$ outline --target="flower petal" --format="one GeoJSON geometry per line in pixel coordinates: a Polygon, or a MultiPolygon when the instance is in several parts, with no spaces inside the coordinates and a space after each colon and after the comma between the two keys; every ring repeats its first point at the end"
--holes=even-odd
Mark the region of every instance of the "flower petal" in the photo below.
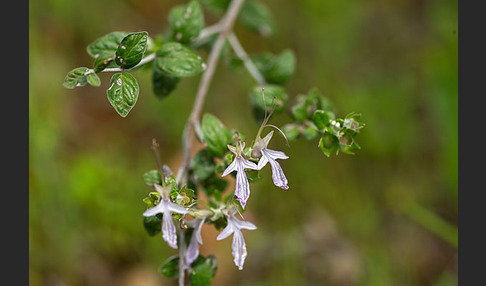
{"type": "Polygon", "coordinates": [[[144,211],[143,216],[148,217],[153,216],[159,213],[164,213],[165,209],[165,205],[164,205],[161,203],[159,203],[159,204],[151,208],[144,211]]]}
{"type": "MultiPolygon", "coordinates": [[[[197,241],[196,234],[195,236],[193,232],[193,235],[191,236],[191,240],[189,245],[186,251],[185,268],[188,268],[193,261],[198,257],[199,253],[199,244],[197,241]]],[[[196,229],[193,231],[196,232],[196,229]]]]}
{"type": "Polygon", "coordinates": [[[255,163],[241,157],[240,156],[241,160],[240,158],[241,162],[241,166],[242,165],[244,169],[251,169],[258,170],[258,168],[256,164],[255,163]]]}
{"type": "Polygon", "coordinates": [[[228,219],[228,224],[222,232],[218,235],[216,239],[219,240],[221,240],[227,238],[234,230],[232,224],[231,224],[228,219]]]}
{"type": "Polygon", "coordinates": [[[287,186],[288,181],[281,167],[278,163],[277,161],[272,158],[268,158],[270,165],[271,163],[272,171],[272,178],[275,185],[283,189],[289,189],[288,184],[287,186]]]}
{"type": "Polygon", "coordinates": [[[166,202],[168,202],[167,207],[169,210],[170,211],[175,212],[180,214],[184,214],[188,213],[188,210],[184,207],[177,204],[175,204],[169,201],[166,202]]]}
{"type": "Polygon", "coordinates": [[[288,159],[289,157],[284,153],[280,151],[271,150],[266,148],[265,147],[262,151],[268,155],[270,157],[274,159],[288,159]]]}
{"type": "Polygon", "coordinates": [[[244,208],[249,197],[250,193],[250,191],[248,179],[244,170],[239,170],[236,177],[235,191],[235,195],[238,200],[241,204],[243,208],[244,208]]]}
{"type": "Polygon", "coordinates": [[[177,238],[176,229],[174,224],[173,219],[169,211],[165,211],[163,215],[162,229],[162,233],[163,239],[167,242],[169,246],[175,249],[177,249],[177,238]]]}
{"type": "Polygon", "coordinates": [[[222,175],[223,176],[225,176],[232,172],[237,170],[238,166],[238,162],[237,158],[239,157],[236,157],[233,161],[224,171],[222,175]]]}
{"type": "Polygon", "coordinates": [[[267,156],[265,156],[262,152],[262,156],[261,156],[259,161],[258,164],[258,169],[261,170],[268,162],[267,156]]]}
{"type": "Polygon", "coordinates": [[[232,249],[232,253],[234,258],[234,262],[240,271],[241,270],[243,269],[244,262],[246,258],[247,254],[246,244],[245,243],[244,238],[242,233],[239,230],[234,232],[233,238],[232,249]]]}
{"type": "Polygon", "coordinates": [[[239,229],[243,229],[254,230],[258,228],[252,223],[247,221],[245,221],[239,220],[235,218],[232,220],[234,220],[233,224],[237,226],[235,227],[239,229]]]}

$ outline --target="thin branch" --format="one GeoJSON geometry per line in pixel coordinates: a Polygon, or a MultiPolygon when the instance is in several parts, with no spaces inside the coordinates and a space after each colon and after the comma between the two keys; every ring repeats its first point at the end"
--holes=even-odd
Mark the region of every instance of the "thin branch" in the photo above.
{"type": "Polygon", "coordinates": [[[266,83],[265,79],[261,74],[258,69],[252,61],[240,43],[238,39],[232,31],[231,33],[229,33],[227,37],[231,46],[236,54],[243,62],[246,68],[252,77],[256,80],[258,84],[264,86],[266,83]]]}
{"type": "Polygon", "coordinates": [[[211,36],[222,31],[224,24],[223,26],[224,23],[220,21],[220,22],[217,23],[211,26],[204,28],[200,33],[198,37],[195,42],[202,42],[211,36]]]}
{"type": "Polygon", "coordinates": [[[185,284],[185,268],[184,270],[185,262],[185,255],[186,251],[185,240],[185,231],[179,226],[178,225],[179,235],[180,244],[179,246],[180,250],[179,255],[179,286],[184,286],[185,284]]]}
{"type": "Polygon", "coordinates": [[[190,152],[194,135],[195,126],[199,126],[199,117],[212,79],[219,59],[224,42],[226,38],[231,32],[238,13],[244,1],[245,0],[232,0],[232,1],[226,13],[221,21],[221,30],[216,40],[208,57],[207,68],[202,76],[197,92],[194,104],[183,133],[183,162],[178,170],[177,179],[177,183],[184,185],[187,179],[187,174],[190,163],[190,152]]]}

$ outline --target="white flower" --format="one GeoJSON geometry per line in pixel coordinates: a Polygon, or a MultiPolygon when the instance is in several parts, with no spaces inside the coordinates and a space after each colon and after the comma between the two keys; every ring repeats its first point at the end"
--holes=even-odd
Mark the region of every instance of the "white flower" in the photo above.
{"type": "Polygon", "coordinates": [[[252,153],[257,156],[262,155],[258,163],[258,169],[260,170],[268,163],[270,163],[272,170],[272,178],[275,185],[283,189],[288,189],[288,181],[280,165],[276,160],[279,159],[288,159],[289,157],[282,152],[268,149],[267,146],[273,135],[273,131],[271,131],[262,139],[258,136],[255,142],[252,153]]]}
{"type": "Polygon", "coordinates": [[[190,264],[198,257],[199,253],[199,244],[203,244],[201,234],[200,234],[203,223],[204,225],[205,218],[201,219],[196,219],[186,222],[187,225],[194,228],[189,245],[186,251],[185,262],[185,268],[189,268],[190,264]]]}
{"type": "Polygon", "coordinates": [[[232,254],[234,258],[234,262],[238,269],[242,271],[247,252],[246,245],[244,239],[241,229],[254,230],[258,228],[252,223],[246,221],[242,221],[235,218],[234,214],[235,210],[231,212],[233,213],[227,214],[227,219],[228,223],[225,229],[217,236],[217,240],[221,240],[227,237],[233,233],[232,254]]]}
{"type": "Polygon", "coordinates": [[[252,169],[257,170],[258,168],[256,164],[242,157],[241,153],[244,148],[245,144],[244,142],[239,144],[235,147],[228,144],[228,149],[236,155],[233,161],[225,170],[221,176],[225,176],[234,171],[237,171],[235,189],[234,195],[239,202],[240,202],[242,207],[244,208],[249,197],[250,191],[248,179],[244,169],[252,169]]]}
{"type": "Polygon", "coordinates": [[[177,238],[176,229],[172,217],[171,212],[182,214],[186,214],[188,212],[187,209],[179,205],[172,203],[169,196],[171,186],[170,185],[163,187],[155,183],[155,189],[161,196],[160,202],[154,207],[146,210],[142,215],[148,217],[161,213],[163,214],[162,227],[162,235],[163,239],[167,242],[170,247],[177,249],[177,238]]]}

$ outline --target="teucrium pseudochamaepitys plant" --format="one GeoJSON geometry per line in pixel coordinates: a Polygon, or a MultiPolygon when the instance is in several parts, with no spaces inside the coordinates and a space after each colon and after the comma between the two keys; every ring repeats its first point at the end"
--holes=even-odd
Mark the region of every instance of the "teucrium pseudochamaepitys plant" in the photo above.
{"type": "Polygon", "coordinates": [[[242,230],[257,230],[254,224],[238,217],[244,212],[250,199],[250,185],[259,179],[261,169],[270,164],[273,184],[282,189],[289,189],[289,182],[277,160],[289,159],[289,155],[272,147],[271,141],[275,131],[289,142],[302,137],[308,140],[315,140],[317,145],[326,156],[342,152],[351,154],[360,147],[355,139],[363,127],[360,114],[351,113],[342,118],[336,117],[332,104],[315,88],[296,96],[294,102],[289,102],[290,97],[284,86],[294,73],[296,58],[289,48],[275,54],[270,52],[248,55],[232,30],[235,22],[265,37],[272,36],[274,25],[270,11],[263,2],[255,0],[225,0],[221,1],[193,0],[184,5],[174,7],[169,13],[168,29],[154,39],[146,32],[115,31],[102,36],[87,46],[87,52],[94,59],[92,68],[80,67],[68,72],[63,85],[71,89],[89,84],[97,87],[101,84],[98,74],[102,72],[113,73],[106,92],[108,100],[119,115],[125,118],[135,106],[141,93],[135,75],[140,67],[146,66],[152,73],[152,91],[160,99],[169,96],[185,77],[201,76],[194,104],[183,133],[183,161],[176,174],[166,165],[162,164],[156,140],[152,142],[157,158],[158,166],[142,175],[145,183],[154,189],[143,200],[148,209],[143,213],[143,225],[149,236],[160,234],[169,246],[178,250],[178,254],[166,259],[159,268],[159,272],[168,277],[179,278],[179,285],[189,282],[193,285],[210,285],[217,269],[216,256],[204,256],[199,253],[199,245],[203,243],[201,228],[205,225],[211,225],[220,231],[218,240],[233,235],[232,252],[236,266],[242,271],[247,254],[247,250],[242,230]],[[232,68],[244,67],[256,81],[255,86],[249,87],[249,104],[257,121],[262,123],[253,141],[246,141],[238,130],[230,129],[213,114],[202,114],[202,107],[217,64],[221,57],[232,68]],[[271,116],[288,111],[293,121],[280,128],[269,123],[271,116]],[[204,19],[204,9],[216,16],[221,16],[221,21],[206,27],[204,19]],[[194,137],[205,145],[192,159],[190,151],[194,137]],[[234,188],[229,184],[227,179],[230,174],[237,179],[234,188]],[[204,48],[210,52],[204,61],[199,54],[204,48]],[[204,194],[208,201],[202,201],[199,194],[204,194]],[[267,127],[275,129],[264,134],[267,127]]]}

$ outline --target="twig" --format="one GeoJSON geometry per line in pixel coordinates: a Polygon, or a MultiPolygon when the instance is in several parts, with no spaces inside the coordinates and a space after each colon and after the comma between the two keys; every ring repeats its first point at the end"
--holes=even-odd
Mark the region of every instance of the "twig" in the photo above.
{"type": "Polygon", "coordinates": [[[202,76],[197,92],[194,104],[183,132],[183,162],[178,170],[177,179],[177,183],[184,185],[187,179],[187,174],[190,163],[190,152],[194,135],[195,126],[199,126],[199,119],[203,104],[218,62],[225,39],[230,34],[239,11],[244,0],[232,0],[227,12],[221,21],[222,27],[218,36],[208,57],[207,68],[202,76]]]}
{"type": "Polygon", "coordinates": [[[238,39],[232,31],[231,33],[229,33],[227,37],[230,44],[236,54],[243,62],[246,68],[251,75],[257,82],[260,85],[264,86],[266,83],[265,79],[261,74],[246,52],[243,48],[238,39]]]}
{"type": "Polygon", "coordinates": [[[186,251],[185,242],[185,231],[179,226],[178,225],[179,234],[179,238],[180,242],[179,247],[180,250],[179,255],[179,286],[184,286],[185,284],[185,268],[184,270],[185,262],[185,255],[186,251]]]}

